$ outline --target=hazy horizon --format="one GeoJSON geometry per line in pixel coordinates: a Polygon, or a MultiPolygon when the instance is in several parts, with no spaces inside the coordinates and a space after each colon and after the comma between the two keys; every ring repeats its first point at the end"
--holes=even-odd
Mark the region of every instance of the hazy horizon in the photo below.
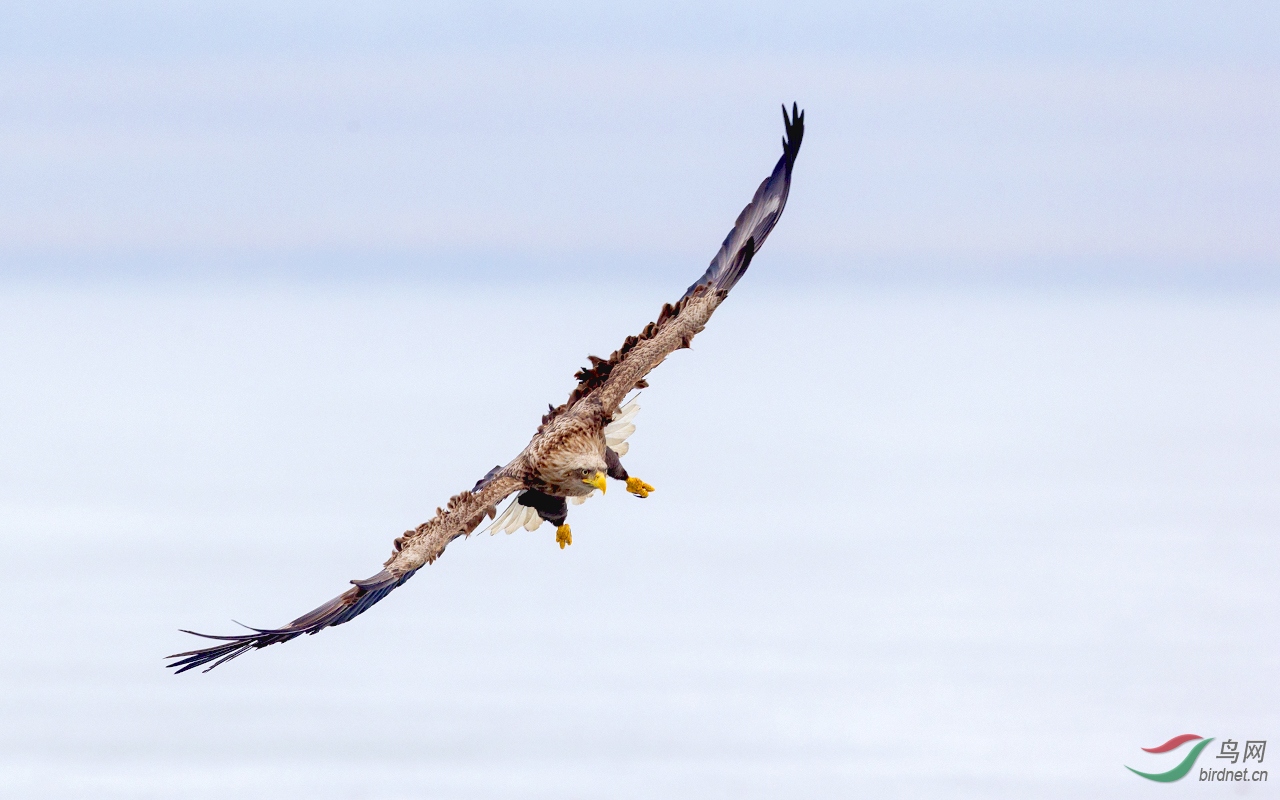
{"type": "Polygon", "coordinates": [[[767,246],[772,263],[806,285],[853,280],[1067,282],[1276,286],[1280,258],[1280,13],[1267,4],[1077,4],[1067,7],[909,3],[774,6],[655,4],[605,10],[585,4],[365,5],[358,10],[304,5],[139,3],[113,8],[74,4],[11,7],[0,50],[0,275],[29,279],[236,276],[448,279],[470,271],[496,281],[527,275],[562,284],[611,266],[676,275],[709,260],[742,205],[779,155],[780,103],[800,102],[810,122],[787,218],[767,246]]]}

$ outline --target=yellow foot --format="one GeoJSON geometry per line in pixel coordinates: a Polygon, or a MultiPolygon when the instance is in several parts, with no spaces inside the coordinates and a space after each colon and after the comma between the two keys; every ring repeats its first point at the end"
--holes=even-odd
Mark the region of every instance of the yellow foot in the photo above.
{"type": "Polygon", "coordinates": [[[556,531],[556,540],[562,550],[568,545],[572,545],[572,536],[569,524],[565,524],[558,527],[556,531]]]}
{"type": "Polygon", "coordinates": [[[628,477],[626,484],[627,491],[641,498],[646,498],[651,492],[656,491],[654,487],[635,477],[628,477]]]}

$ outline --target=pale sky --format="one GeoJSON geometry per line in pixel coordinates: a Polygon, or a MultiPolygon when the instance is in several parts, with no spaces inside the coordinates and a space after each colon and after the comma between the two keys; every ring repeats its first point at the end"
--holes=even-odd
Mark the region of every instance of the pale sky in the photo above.
{"type": "Polygon", "coordinates": [[[570,281],[637,271],[684,276],[706,262],[779,152],[780,103],[795,100],[808,110],[809,128],[787,214],[770,243],[778,280],[801,283],[877,278],[1177,281],[1274,284],[1280,273],[1280,17],[1273,4],[1077,3],[1048,10],[1019,4],[655,4],[605,11],[591,4],[365,4],[357,11],[335,4],[73,4],[7,7],[0,37],[0,271],[9,276],[181,277],[190,275],[400,277],[570,281]]]}

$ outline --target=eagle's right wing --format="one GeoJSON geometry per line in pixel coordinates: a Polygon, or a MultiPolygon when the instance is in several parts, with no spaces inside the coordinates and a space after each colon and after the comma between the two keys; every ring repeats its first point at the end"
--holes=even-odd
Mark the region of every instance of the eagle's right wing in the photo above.
{"type": "Polygon", "coordinates": [[[453,539],[471,533],[486,515],[492,515],[498,503],[522,487],[523,481],[504,470],[496,468],[471,490],[452,497],[445,509],[438,509],[436,517],[395,539],[393,553],[379,573],[367,579],[351,581],[353,588],[282,627],[275,629],[249,629],[252,633],[224,636],[184,632],[221,642],[217,645],[169,656],[174,662],[167,665],[178,673],[204,666],[207,671],[248,651],[287,641],[350,621],[376,603],[415,574],[419,568],[436,560],[453,539]]]}

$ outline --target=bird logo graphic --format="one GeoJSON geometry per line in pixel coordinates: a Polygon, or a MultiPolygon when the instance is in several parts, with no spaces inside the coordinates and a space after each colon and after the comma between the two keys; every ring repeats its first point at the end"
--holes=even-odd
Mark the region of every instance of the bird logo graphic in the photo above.
{"type": "Polygon", "coordinates": [[[1178,765],[1168,771],[1159,773],[1149,773],[1140,771],[1126,765],[1127,769],[1136,774],[1151,781],[1166,783],[1177,781],[1186,776],[1191,770],[1200,754],[1213,739],[1200,736],[1196,734],[1187,733],[1176,736],[1158,746],[1150,748],[1142,748],[1146,753],[1159,754],[1174,751],[1191,741],[1198,741],[1178,765]]]}

